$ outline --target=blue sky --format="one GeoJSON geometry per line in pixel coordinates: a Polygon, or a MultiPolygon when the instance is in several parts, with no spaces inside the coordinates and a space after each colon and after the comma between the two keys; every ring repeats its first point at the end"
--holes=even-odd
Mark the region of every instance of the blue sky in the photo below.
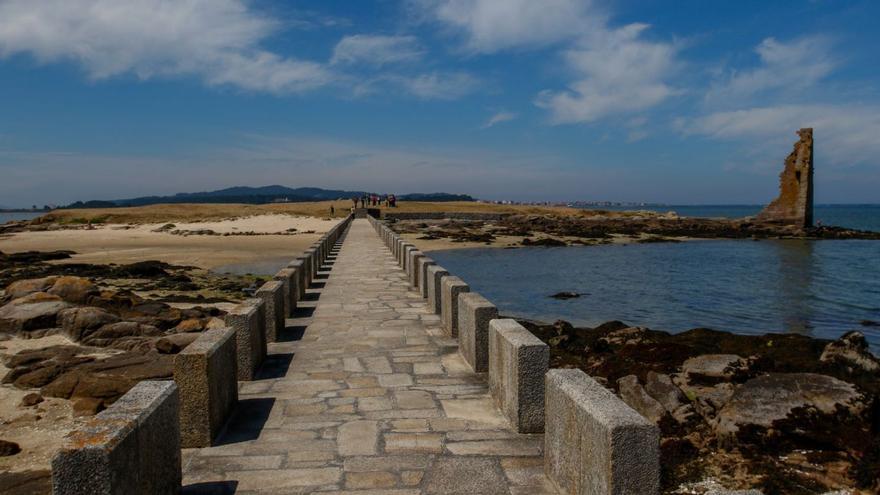
{"type": "Polygon", "coordinates": [[[818,202],[880,202],[880,35],[876,28],[880,2],[873,1],[469,0],[280,1],[252,0],[0,0],[0,205],[13,206],[205,190],[230,186],[275,184],[399,192],[457,191],[488,199],[645,201],[673,203],[764,203],[775,195],[776,177],[800,127],[815,127],[818,202]]]}

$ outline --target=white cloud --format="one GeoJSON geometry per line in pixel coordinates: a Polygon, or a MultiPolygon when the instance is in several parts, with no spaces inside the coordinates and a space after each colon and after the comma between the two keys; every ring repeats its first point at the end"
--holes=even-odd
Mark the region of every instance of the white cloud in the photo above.
{"type": "Polygon", "coordinates": [[[0,3],[0,57],[26,53],[43,63],[70,61],[81,65],[91,78],[100,79],[131,73],[142,79],[164,76],[193,76],[201,78],[209,85],[232,85],[249,90],[282,93],[302,91],[327,84],[332,80],[331,74],[320,64],[277,55],[260,47],[260,43],[280,28],[275,21],[252,10],[245,0],[6,0],[0,3]]]}
{"type": "Polygon", "coordinates": [[[759,146],[762,150],[784,148],[785,144],[795,141],[794,132],[801,127],[813,127],[817,157],[833,165],[876,164],[876,157],[880,155],[880,106],[816,104],[812,105],[788,105],[750,108],[736,111],[715,112],[689,121],[681,121],[680,125],[685,134],[697,134],[719,139],[743,141],[751,146],[759,146]]]}
{"type": "Polygon", "coordinates": [[[561,124],[592,122],[614,114],[629,113],[653,107],[675,94],[677,90],[664,82],[676,69],[676,49],[672,44],[642,40],[641,35],[649,27],[644,24],[631,24],[617,29],[597,31],[583,38],[577,46],[566,51],[564,57],[567,64],[579,77],[566,91],[542,91],[536,102],[537,106],[549,110],[552,123],[561,124]]]}
{"type": "Polygon", "coordinates": [[[597,17],[590,0],[412,0],[411,4],[424,16],[442,23],[463,34],[465,38],[465,48],[472,53],[493,53],[504,49],[543,46],[579,36],[590,26],[589,14],[597,17]]]}
{"type": "Polygon", "coordinates": [[[772,37],[764,39],[755,49],[761,63],[759,67],[749,70],[732,72],[724,81],[716,84],[707,94],[707,99],[726,100],[732,98],[749,96],[773,89],[802,89],[813,85],[832,72],[836,65],[831,53],[831,42],[826,36],[809,36],[786,42],[781,42],[772,37]]]}
{"type": "Polygon", "coordinates": [[[434,72],[413,76],[393,76],[388,79],[399,85],[407,92],[419,98],[426,99],[433,99],[450,100],[459,98],[473,92],[480,84],[480,80],[465,72],[434,72]]]}
{"type": "Polygon", "coordinates": [[[331,62],[348,64],[361,63],[378,66],[394,63],[417,61],[423,57],[425,52],[415,36],[354,35],[345,37],[336,44],[331,62]]]}
{"type": "Polygon", "coordinates": [[[516,113],[506,111],[502,111],[496,113],[490,117],[482,127],[484,129],[489,128],[501,123],[506,122],[513,120],[517,117],[516,113]]]}

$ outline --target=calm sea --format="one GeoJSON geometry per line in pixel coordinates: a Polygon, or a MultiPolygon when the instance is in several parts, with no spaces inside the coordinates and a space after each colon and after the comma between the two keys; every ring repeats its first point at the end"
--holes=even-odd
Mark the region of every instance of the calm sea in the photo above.
{"type": "Polygon", "coordinates": [[[10,221],[27,220],[43,215],[46,212],[0,212],[0,224],[2,224],[10,221]]]}
{"type": "MultiPolygon", "coordinates": [[[[713,240],[663,244],[611,245],[589,247],[451,250],[433,252],[429,255],[497,305],[503,314],[549,321],[563,319],[589,327],[612,319],[674,333],[701,326],[747,334],[795,332],[822,338],[835,338],[853,328],[864,332],[876,353],[880,346],[880,327],[862,326],[862,320],[880,322],[880,241],[713,240]],[[584,293],[580,298],[562,301],[548,297],[563,290],[584,293]]],[[[824,207],[821,214],[846,220],[844,225],[868,230],[880,225],[880,207],[824,207]]],[[[741,207],[667,207],[661,211],[675,209],[683,215],[706,216],[705,212],[735,212],[741,207]]]]}

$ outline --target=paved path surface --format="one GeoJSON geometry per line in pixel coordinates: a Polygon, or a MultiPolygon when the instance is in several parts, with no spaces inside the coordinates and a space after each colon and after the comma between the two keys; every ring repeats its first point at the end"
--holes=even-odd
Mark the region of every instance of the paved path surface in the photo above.
{"type": "Polygon", "coordinates": [[[289,319],[285,342],[270,344],[270,358],[258,381],[241,384],[241,405],[217,447],[184,451],[184,493],[327,493],[399,495],[420,494],[553,494],[543,474],[542,435],[521,435],[511,431],[489,395],[485,375],[473,374],[458,354],[457,341],[444,335],[438,317],[427,312],[425,300],[407,287],[406,277],[367,220],[355,220],[335,259],[331,258],[323,279],[312,288],[298,318],[289,319]]]}

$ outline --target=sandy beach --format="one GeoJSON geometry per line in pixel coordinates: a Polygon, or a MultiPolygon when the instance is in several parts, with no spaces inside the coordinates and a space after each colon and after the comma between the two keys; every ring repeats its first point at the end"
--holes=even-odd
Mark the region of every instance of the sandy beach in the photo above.
{"type": "Polygon", "coordinates": [[[209,269],[227,265],[252,263],[269,258],[292,257],[313,243],[335,224],[338,220],[280,214],[266,214],[253,216],[201,222],[174,222],[174,230],[185,231],[211,230],[218,235],[185,235],[156,231],[169,222],[138,224],[106,224],[79,228],[6,234],[0,240],[0,251],[6,252],[70,250],[77,252],[72,258],[59,262],[78,263],[129,263],[146,260],[158,260],[173,264],[186,265],[209,269]],[[236,235],[251,231],[256,235],[236,235]]]}

